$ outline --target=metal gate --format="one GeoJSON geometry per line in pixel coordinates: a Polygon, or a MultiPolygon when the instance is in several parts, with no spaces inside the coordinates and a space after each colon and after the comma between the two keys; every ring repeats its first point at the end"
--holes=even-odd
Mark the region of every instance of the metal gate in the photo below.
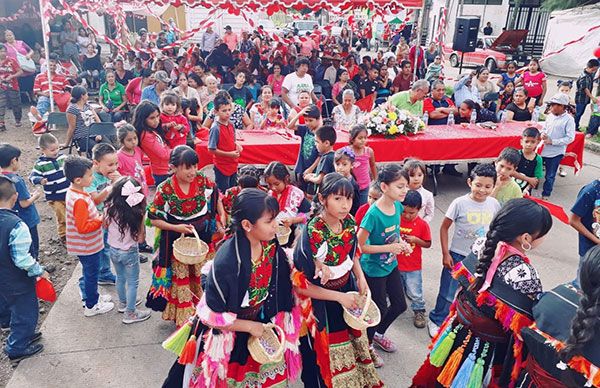
{"type": "Polygon", "coordinates": [[[516,10],[514,4],[510,4],[509,10],[506,21],[505,28],[508,28],[511,20],[516,11],[516,19],[513,29],[527,29],[529,32],[523,45],[525,52],[529,53],[535,57],[540,57],[543,51],[547,25],[550,16],[549,12],[543,10],[538,7],[534,7],[522,6],[516,10]]]}

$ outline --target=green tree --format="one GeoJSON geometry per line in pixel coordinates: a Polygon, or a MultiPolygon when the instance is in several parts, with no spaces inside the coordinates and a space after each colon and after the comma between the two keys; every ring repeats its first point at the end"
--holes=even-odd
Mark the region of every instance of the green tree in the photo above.
{"type": "Polygon", "coordinates": [[[600,0],[543,0],[542,5],[543,9],[550,11],[566,9],[577,7],[581,7],[587,5],[598,3],[600,0]]]}

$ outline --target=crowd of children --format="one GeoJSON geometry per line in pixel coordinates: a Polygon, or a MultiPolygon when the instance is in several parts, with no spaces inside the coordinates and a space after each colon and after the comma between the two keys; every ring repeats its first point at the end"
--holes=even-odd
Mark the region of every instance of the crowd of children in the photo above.
{"type": "MultiPolygon", "coordinates": [[[[542,132],[533,127],[524,127],[520,149],[504,148],[493,164],[473,165],[467,180],[469,192],[455,199],[446,210],[440,229],[442,268],[436,303],[427,316],[421,264],[433,242],[430,225],[435,213],[434,195],[424,187],[428,167],[419,159],[376,167],[376,156],[368,144],[368,131],[361,124],[351,128],[348,144],[339,147],[336,128],[324,124],[318,106],[302,103],[288,124],[301,140],[294,176],[282,162],[272,161],[262,172],[254,166],[238,167],[242,149],[231,121],[233,102],[221,95],[214,98],[215,118],[208,137],[208,149],[213,157],[214,181],[198,170],[198,156],[189,142],[190,125],[177,94],[164,93],[159,106],[143,100],[133,113],[132,124],[118,124],[119,150],[106,142],[94,145],[91,158],[60,155],[58,139],[47,133],[39,138],[41,154],[29,176],[31,184],[42,185],[47,202],[56,214],[59,238],[66,244],[68,254],[78,257],[82,267],[80,288],[85,318],[107,313],[116,307],[110,296],[99,294],[98,284],[116,285],[117,309],[126,325],[151,318],[138,296],[141,244],[145,244],[147,226],[154,227],[156,257],[145,306],[161,313],[164,320],[173,321],[194,346],[186,346],[169,372],[164,387],[229,385],[274,386],[301,378],[306,386],[351,387],[376,387],[384,385],[375,370],[385,363],[375,348],[392,353],[400,348],[386,333],[395,320],[411,306],[414,327],[427,328],[435,343],[429,356],[413,380],[413,387],[426,387],[437,383],[454,387],[487,385],[481,372],[501,386],[515,383],[525,362],[519,330],[533,323],[532,303],[542,292],[538,275],[526,255],[539,245],[553,223],[547,210],[525,196],[540,185],[546,167],[542,197],[550,196],[559,164],[574,133],[574,119],[565,112],[568,97],[560,94],[550,99],[550,112],[542,132]],[[248,353],[248,340],[269,330],[268,322],[284,330],[285,358],[273,364],[260,364],[248,353]],[[377,324],[363,331],[355,329],[344,320],[344,309],[357,309],[359,300],[350,290],[370,297],[382,316],[377,324]],[[179,262],[173,244],[181,235],[196,235],[208,245],[208,265],[179,262]],[[152,194],[142,163],[143,154],[147,154],[156,188],[152,194]],[[279,226],[290,227],[293,235],[282,247],[275,236],[279,226]],[[482,369],[474,378],[475,363],[482,369]],[[541,156],[536,150],[543,141],[541,156]]],[[[21,151],[10,144],[0,144],[0,245],[10,247],[11,255],[0,262],[9,272],[0,276],[0,323],[12,330],[5,351],[12,360],[33,355],[43,348],[36,343],[37,300],[32,293],[36,276],[49,277],[37,261],[39,248],[37,226],[40,221],[35,204],[43,192],[30,193],[19,173],[21,151]]],[[[600,179],[583,188],[572,210],[571,224],[579,232],[582,269],[573,284],[582,279],[589,287],[585,256],[600,241],[600,179]]],[[[232,89],[235,99],[253,103],[239,81],[232,89]]],[[[286,125],[275,115],[277,106],[271,105],[263,120],[286,125]]]]}

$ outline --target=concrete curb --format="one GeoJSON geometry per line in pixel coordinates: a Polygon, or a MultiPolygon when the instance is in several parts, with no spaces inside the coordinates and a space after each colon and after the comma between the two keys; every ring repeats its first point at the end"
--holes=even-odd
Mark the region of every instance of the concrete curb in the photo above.
{"type": "Polygon", "coordinates": [[[590,140],[585,140],[585,149],[586,149],[597,154],[600,154],[600,143],[590,140]]]}

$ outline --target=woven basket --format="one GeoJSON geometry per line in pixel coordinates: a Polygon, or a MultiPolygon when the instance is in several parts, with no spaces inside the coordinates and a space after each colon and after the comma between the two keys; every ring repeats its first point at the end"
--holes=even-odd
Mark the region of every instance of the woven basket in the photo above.
{"type": "Polygon", "coordinates": [[[359,311],[354,311],[352,312],[344,307],[344,312],[343,314],[345,322],[354,329],[359,330],[363,330],[369,327],[373,327],[379,324],[381,317],[380,311],[376,304],[372,302],[370,291],[367,292],[367,295],[360,295],[358,292],[352,291],[347,293],[356,295],[359,300],[359,311]]]}
{"type": "Polygon", "coordinates": [[[269,323],[264,325],[264,331],[262,336],[258,338],[258,337],[251,336],[248,342],[248,349],[250,354],[255,361],[261,364],[274,363],[280,362],[283,358],[285,347],[285,334],[282,328],[271,323],[269,323]]]}
{"type": "Polygon", "coordinates": [[[195,237],[186,237],[183,233],[173,244],[173,253],[176,259],[181,263],[190,265],[201,264],[206,258],[209,248],[207,244],[200,239],[195,229],[193,231],[195,237]]]}
{"type": "Polygon", "coordinates": [[[285,245],[288,243],[291,232],[291,228],[281,225],[277,227],[276,232],[276,236],[280,245],[285,245]]]}

